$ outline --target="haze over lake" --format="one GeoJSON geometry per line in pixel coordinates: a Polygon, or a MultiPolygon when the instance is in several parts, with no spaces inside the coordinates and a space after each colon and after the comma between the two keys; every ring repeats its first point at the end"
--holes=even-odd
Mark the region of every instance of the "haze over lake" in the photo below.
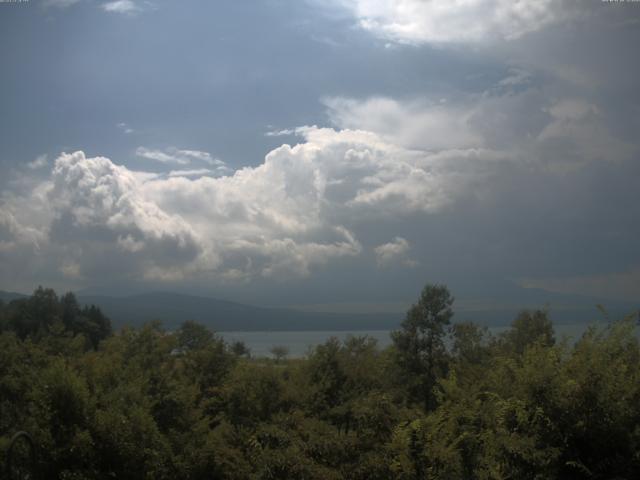
{"type": "MultiPolygon", "coordinates": [[[[289,348],[289,356],[293,358],[306,356],[313,347],[325,342],[332,337],[344,340],[350,336],[367,336],[376,340],[379,347],[384,348],[392,344],[389,330],[352,331],[351,332],[339,331],[279,331],[221,332],[220,334],[226,342],[243,341],[249,349],[253,357],[272,357],[270,350],[275,346],[283,346],[289,348]]],[[[573,343],[589,328],[589,324],[563,324],[554,326],[557,339],[567,338],[573,343]]],[[[497,335],[507,330],[509,327],[492,327],[488,329],[492,335],[497,335]]],[[[596,325],[603,326],[602,322],[596,325]]]]}

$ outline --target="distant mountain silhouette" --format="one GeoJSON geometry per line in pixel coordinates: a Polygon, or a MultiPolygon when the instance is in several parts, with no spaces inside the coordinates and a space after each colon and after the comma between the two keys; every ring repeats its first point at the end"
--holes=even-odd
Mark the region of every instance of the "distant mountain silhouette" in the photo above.
{"type": "Polygon", "coordinates": [[[13,300],[24,298],[28,297],[29,296],[24,294],[13,292],[8,292],[0,290],[0,300],[5,301],[3,302],[7,303],[13,300]]]}
{"type": "MultiPolygon", "coordinates": [[[[76,296],[82,305],[96,304],[109,317],[116,328],[127,325],[139,326],[150,320],[160,320],[167,329],[174,329],[187,320],[197,321],[217,331],[351,331],[396,329],[404,318],[404,312],[375,314],[309,312],[283,308],[265,308],[206,297],[166,292],[154,292],[120,297],[81,293],[76,296]]],[[[462,301],[454,305],[454,322],[470,320],[482,325],[493,326],[508,325],[521,310],[549,307],[552,320],[558,324],[589,323],[604,318],[595,306],[602,303],[611,319],[616,319],[638,310],[638,306],[634,303],[597,299],[583,296],[552,293],[541,290],[513,287],[504,291],[500,298],[506,300],[501,302],[491,301],[476,302],[462,301]]],[[[0,291],[0,298],[5,302],[28,296],[20,293],[0,291]]]]}
{"type": "Polygon", "coordinates": [[[287,309],[263,308],[210,298],[172,293],[156,292],[125,297],[91,296],[78,296],[79,302],[85,304],[94,304],[100,307],[106,315],[110,317],[115,326],[128,325],[139,325],[150,320],[161,320],[166,328],[177,328],[184,320],[195,320],[217,331],[279,331],[348,330],[383,330],[397,328],[403,316],[391,314],[348,314],[305,312],[287,309]]]}
{"type": "MultiPolygon", "coordinates": [[[[139,325],[149,320],[158,319],[168,328],[177,328],[184,320],[194,320],[204,324],[217,331],[347,331],[396,329],[404,318],[406,312],[375,314],[311,312],[282,308],[264,308],[206,297],[164,292],[154,292],[124,297],[94,296],[79,295],[79,302],[86,304],[97,304],[110,317],[115,325],[139,325]]],[[[603,319],[601,314],[596,307],[597,303],[604,305],[610,318],[619,318],[636,310],[633,303],[598,299],[583,296],[552,293],[541,290],[515,287],[506,292],[504,298],[510,301],[500,304],[489,302],[483,307],[454,308],[454,321],[471,320],[481,325],[494,326],[509,325],[521,310],[549,307],[551,317],[555,323],[587,323],[603,319]]]]}

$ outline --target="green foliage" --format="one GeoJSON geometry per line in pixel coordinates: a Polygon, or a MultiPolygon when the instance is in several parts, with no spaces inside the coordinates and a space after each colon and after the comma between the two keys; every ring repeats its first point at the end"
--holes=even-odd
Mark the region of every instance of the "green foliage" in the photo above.
{"type": "Polygon", "coordinates": [[[238,357],[249,357],[252,355],[251,354],[250,350],[243,341],[234,341],[231,345],[231,349],[232,353],[238,357]]]}
{"type": "Polygon", "coordinates": [[[281,370],[270,365],[257,365],[244,363],[234,369],[221,391],[224,404],[223,405],[225,415],[232,424],[240,426],[253,426],[260,422],[268,421],[273,414],[287,408],[283,399],[284,381],[281,370]]]}
{"type": "Polygon", "coordinates": [[[536,310],[532,312],[525,310],[520,313],[516,319],[512,322],[511,329],[506,332],[502,337],[502,341],[504,346],[519,355],[523,354],[526,348],[536,343],[546,346],[551,346],[555,344],[555,339],[552,322],[549,318],[547,310],[536,310]]]}
{"type": "Polygon", "coordinates": [[[79,307],[72,294],[58,298],[52,290],[40,289],[29,299],[0,306],[0,318],[5,328],[0,335],[0,460],[2,464],[12,433],[26,429],[36,441],[40,472],[48,479],[350,479],[359,480],[416,479],[570,479],[640,478],[640,346],[634,317],[589,330],[575,344],[557,343],[546,311],[522,312],[506,332],[495,339],[472,322],[453,324],[450,343],[444,340],[453,302],[445,287],[427,285],[418,303],[413,306],[390,348],[381,351],[370,337],[351,337],[342,342],[334,338],[312,349],[304,359],[247,358],[246,349],[230,346],[202,325],[187,321],[177,332],[166,332],[158,322],[112,334],[105,330],[92,340],[91,326],[107,325],[95,311],[79,307]]]}
{"type": "Polygon", "coordinates": [[[451,333],[453,338],[452,351],[453,356],[460,362],[467,366],[483,364],[488,359],[489,353],[487,346],[488,329],[467,321],[455,324],[451,329],[451,333]]]}
{"type": "Polygon", "coordinates": [[[271,347],[270,352],[273,356],[275,358],[276,362],[279,362],[284,359],[289,355],[289,348],[285,346],[278,345],[271,347]]]}
{"type": "Polygon", "coordinates": [[[60,336],[66,334],[72,336],[81,335],[86,339],[88,347],[97,348],[100,341],[108,337],[112,333],[110,320],[95,305],[80,307],[73,293],[68,293],[59,298],[53,290],[38,287],[30,298],[11,301],[7,306],[2,307],[2,312],[0,316],[2,329],[0,331],[9,330],[15,332],[20,339],[30,338],[37,340],[50,336],[60,336]]]}
{"type": "Polygon", "coordinates": [[[212,332],[204,326],[193,321],[187,321],[183,323],[178,332],[178,348],[187,351],[200,350],[209,346],[214,339],[214,336],[212,332]]]}
{"type": "Polygon", "coordinates": [[[437,381],[446,373],[447,363],[447,358],[444,339],[446,333],[445,329],[453,315],[452,307],[453,299],[446,286],[427,284],[422,291],[419,301],[410,308],[400,330],[391,333],[397,354],[397,361],[403,381],[410,386],[410,392],[415,400],[423,403],[426,409],[434,409],[436,402],[435,395],[433,391],[437,381]]]}

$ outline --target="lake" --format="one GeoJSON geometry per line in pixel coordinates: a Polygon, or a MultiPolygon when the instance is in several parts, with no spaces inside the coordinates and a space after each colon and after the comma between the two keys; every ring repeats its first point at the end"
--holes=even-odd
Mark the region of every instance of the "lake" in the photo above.
{"type": "MultiPolygon", "coordinates": [[[[331,337],[336,337],[342,341],[349,336],[368,336],[377,340],[379,347],[383,348],[391,344],[390,331],[386,330],[369,330],[367,331],[268,331],[258,332],[254,331],[246,332],[218,332],[228,342],[243,341],[251,351],[251,355],[255,357],[264,357],[271,356],[270,349],[274,346],[284,346],[288,348],[290,357],[302,357],[306,355],[310,348],[325,342],[331,337]]],[[[590,324],[560,324],[554,326],[557,340],[565,336],[575,341],[585,332],[590,324]]],[[[494,336],[510,328],[505,326],[488,328],[494,336]]]]}

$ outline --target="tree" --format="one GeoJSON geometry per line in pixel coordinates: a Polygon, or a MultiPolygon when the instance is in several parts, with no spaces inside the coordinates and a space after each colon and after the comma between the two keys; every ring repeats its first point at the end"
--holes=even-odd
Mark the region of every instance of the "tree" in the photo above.
{"type": "Polygon", "coordinates": [[[411,307],[407,313],[406,319],[401,324],[402,330],[392,332],[392,339],[397,352],[397,361],[400,368],[403,373],[411,394],[415,399],[423,402],[426,410],[432,410],[435,406],[435,398],[433,391],[437,379],[446,373],[446,351],[443,339],[446,333],[445,327],[449,325],[453,312],[451,308],[454,300],[446,286],[428,284],[423,288],[418,302],[411,307]]]}
{"type": "Polygon", "coordinates": [[[185,321],[176,333],[177,339],[177,348],[175,352],[183,355],[182,361],[187,367],[190,376],[198,385],[203,394],[212,388],[216,387],[227,373],[235,361],[235,357],[229,352],[222,338],[216,335],[205,326],[194,321],[185,321]]]}
{"type": "Polygon", "coordinates": [[[89,339],[94,349],[96,349],[100,341],[105,339],[110,336],[112,332],[111,323],[108,317],[103,314],[99,307],[93,305],[83,307],[81,314],[80,323],[77,330],[73,333],[82,333],[89,339]]]}
{"type": "Polygon", "coordinates": [[[179,329],[178,338],[179,347],[187,351],[204,349],[212,343],[214,339],[214,334],[205,326],[194,321],[185,321],[179,329]]]}
{"type": "Polygon", "coordinates": [[[488,357],[488,351],[486,339],[489,335],[487,327],[481,327],[470,321],[457,323],[451,327],[451,334],[453,338],[452,353],[458,362],[474,365],[479,364],[488,357]]]}
{"type": "Polygon", "coordinates": [[[504,333],[503,340],[508,348],[518,354],[522,354],[526,348],[536,343],[540,343],[544,346],[551,346],[555,344],[554,329],[551,321],[546,310],[536,310],[532,312],[523,310],[512,323],[510,330],[504,333]]]}
{"type": "Polygon", "coordinates": [[[289,348],[285,346],[280,346],[276,345],[276,346],[271,347],[270,352],[275,358],[278,363],[289,355],[289,348]]]}
{"type": "Polygon", "coordinates": [[[60,303],[62,310],[62,319],[65,329],[72,331],[78,331],[78,320],[81,314],[81,310],[76,298],[72,292],[68,292],[60,298],[60,303]]]}
{"type": "Polygon", "coordinates": [[[0,311],[0,327],[14,331],[22,339],[29,337],[35,340],[40,340],[47,337],[83,335],[87,340],[88,344],[96,350],[100,341],[110,336],[112,332],[110,321],[96,305],[85,306],[81,309],[74,294],[69,292],[58,298],[54,290],[48,288],[38,287],[30,298],[13,300],[9,305],[0,311]]]}
{"type": "Polygon", "coordinates": [[[250,350],[243,341],[237,340],[238,341],[234,341],[231,345],[231,350],[233,354],[239,357],[246,356],[246,357],[250,357],[250,350]]]}
{"type": "Polygon", "coordinates": [[[8,317],[8,325],[22,340],[29,336],[36,339],[46,335],[53,324],[61,320],[60,307],[56,293],[51,289],[39,286],[29,298],[15,300],[11,302],[8,317]]]}
{"type": "Polygon", "coordinates": [[[0,301],[0,333],[2,333],[6,328],[6,312],[5,303],[1,298],[0,301]]]}

